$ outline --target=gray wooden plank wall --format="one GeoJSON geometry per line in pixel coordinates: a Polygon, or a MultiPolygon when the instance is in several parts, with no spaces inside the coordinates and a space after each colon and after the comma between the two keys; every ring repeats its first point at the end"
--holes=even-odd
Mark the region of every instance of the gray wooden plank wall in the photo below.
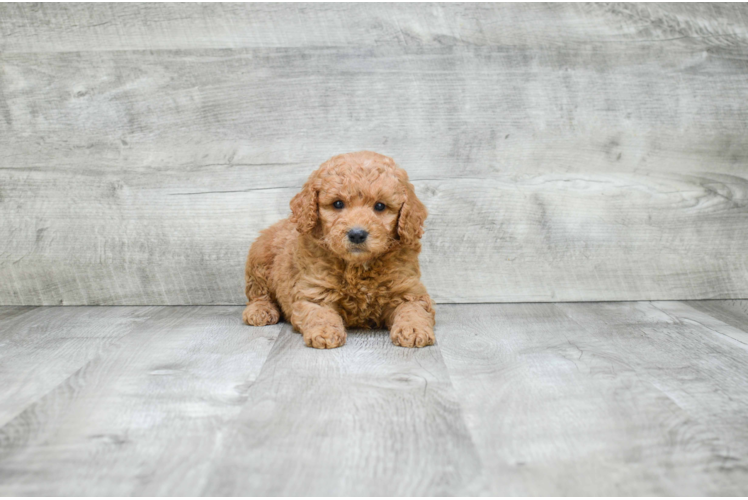
{"type": "Polygon", "coordinates": [[[392,156],[409,171],[430,212],[422,257],[424,281],[439,302],[552,301],[748,298],[748,6],[741,4],[1,4],[0,19],[0,305],[97,304],[242,304],[242,269],[246,251],[260,229],[289,214],[288,201],[316,165],[335,153],[369,148],[392,156]]]}

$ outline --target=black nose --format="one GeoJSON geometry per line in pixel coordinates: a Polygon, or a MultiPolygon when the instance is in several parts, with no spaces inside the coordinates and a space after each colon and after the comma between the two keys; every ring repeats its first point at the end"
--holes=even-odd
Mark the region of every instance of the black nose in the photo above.
{"type": "Polygon", "coordinates": [[[359,244],[365,242],[368,236],[368,232],[366,230],[359,228],[355,228],[350,230],[349,230],[347,234],[350,241],[355,244],[359,244]]]}

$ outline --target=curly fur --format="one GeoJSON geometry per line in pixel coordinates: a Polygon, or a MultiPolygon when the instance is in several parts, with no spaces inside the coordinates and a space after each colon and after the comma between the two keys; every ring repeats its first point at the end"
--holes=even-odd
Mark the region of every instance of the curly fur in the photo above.
{"type": "Polygon", "coordinates": [[[405,171],[398,167],[391,158],[373,152],[363,151],[335,156],[324,163],[309,178],[302,189],[291,201],[292,216],[264,230],[250,248],[245,270],[247,306],[243,314],[245,324],[260,326],[277,323],[282,315],[302,334],[306,345],[318,348],[332,348],[344,345],[346,338],[346,327],[373,328],[387,326],[394,344],[406,347],[422,347],[434,343],[434,306],[421,280],[418,258],[427,210],[417,197],[405,171]],[[355,226],[369,232],[365,244],[352,244],[346,234],[355,226]],[[373,210],[377,202],[385,203],[386,209],[380,212],[373,210]],[[344,209],[336,209],[332,204],[339,200],[345,203],[344,209]]]}

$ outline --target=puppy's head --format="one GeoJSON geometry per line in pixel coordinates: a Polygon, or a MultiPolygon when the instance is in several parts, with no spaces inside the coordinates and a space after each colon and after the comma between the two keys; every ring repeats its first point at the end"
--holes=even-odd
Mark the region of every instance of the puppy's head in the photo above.
{"type": "Polygon", "coordinates": [[[323,164],[310,177],[301,191],[291,201],[292,221],[296,223],[299,233],[308,234],[319,240],[339,257],[352,262],[363,262],[383,254],[400,245],[409,246],[420,251],[420,241],[427,210],[417,197],[405,171],[398,167],[391,158],[372,152],[363,151],[335,156],[323,164]]]}

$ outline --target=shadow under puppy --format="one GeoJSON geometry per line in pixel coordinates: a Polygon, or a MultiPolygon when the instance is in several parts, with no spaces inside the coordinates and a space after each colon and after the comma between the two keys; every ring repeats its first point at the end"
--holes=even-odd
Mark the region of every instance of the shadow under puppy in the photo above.
{"type": "Polygon", "coordinates": [[[306,345],[318,348],[336,348],[346,342],[346,327],[371,328],[386,326],[395,345],[406,347],[423,347],[434,343],[434,314],[433,303],[420,279],[418,256],[427,210],[417,197],[405,171],[397,166],[391,158],[373,152],[363,151],[335,156],[324,163],[309,178],[301,191],[291,201],[292,216],[264,230],[250,248],[245,270],[247,303],[242,319],[249,325],[258,326],[278,323],[281,313],[303,336],[306,345]]]}

